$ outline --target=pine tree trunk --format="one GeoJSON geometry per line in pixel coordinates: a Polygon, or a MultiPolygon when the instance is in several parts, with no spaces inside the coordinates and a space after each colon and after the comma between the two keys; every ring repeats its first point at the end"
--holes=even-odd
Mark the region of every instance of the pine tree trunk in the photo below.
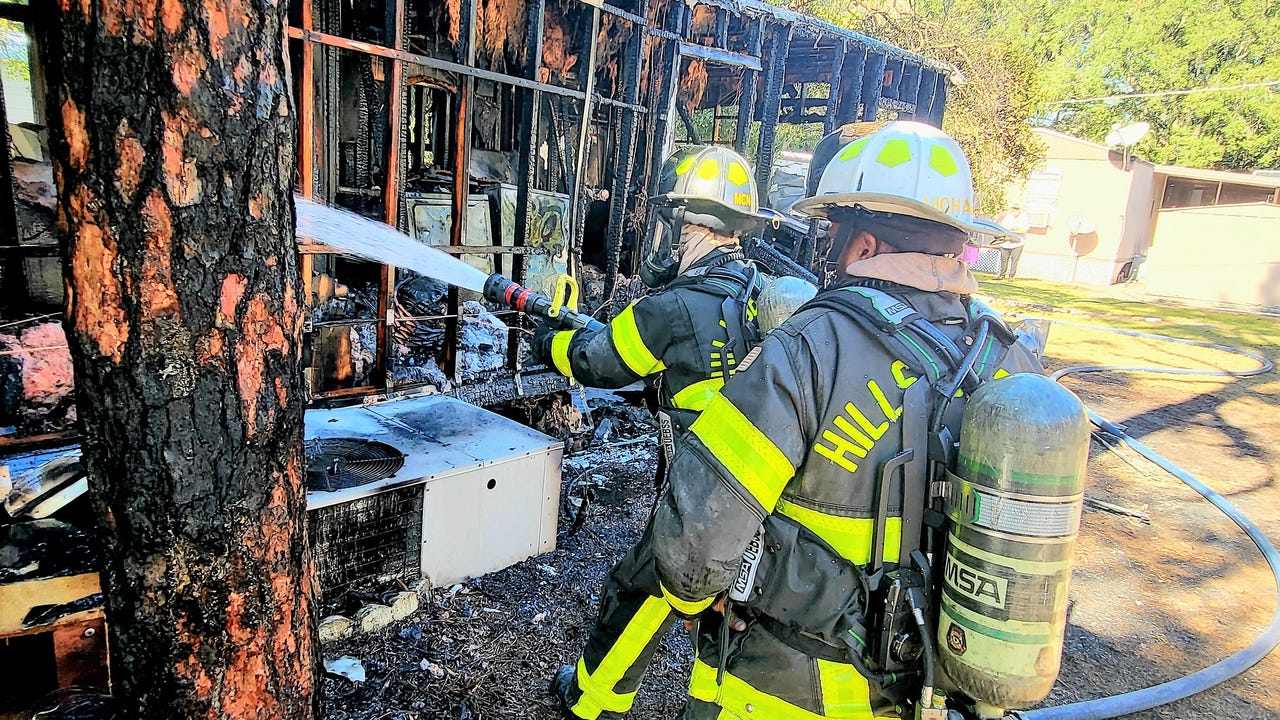
{"type": "Polygon", "coordinates": [[[300,372],[301,288],[293,219],[294,121],[285,57],[285,3],[269,0],[59,0],[48,28],[49,104],[59,201],[58,226],[65,243],[66,329],[74,358],[84,456],[100,521],[114,685],[130,719],[231,718],[310,719],[318,699],[312,572],[306,542],[302,446],[303,397],[300,372]]]}

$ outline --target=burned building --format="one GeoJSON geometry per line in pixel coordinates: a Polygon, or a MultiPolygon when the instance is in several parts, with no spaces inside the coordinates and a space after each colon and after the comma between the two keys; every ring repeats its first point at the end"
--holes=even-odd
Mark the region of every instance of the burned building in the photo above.
{"type": "MultiPolygon", "coordinates": [[[[675,144],[720,142],[753,157],[762,194],[788,180],[792,167],[775,172],[780,125],[800,125],[827,132],[851,122],[906,117],[939,123],[950,83],[946,67],[853,32],[754,0],[690,3],[661,0],[447,0],[441,4],[406,0],[294,0],[290,5],[290,57],[298,119],[298,194],[389,223],[488,272],[501,272],[536,290],[545,290],[558,273],[569,272],[582,280],[589,309],[607,317],[642,291],[632,279],[652,228],[648,204],[662,160],[675,144]]],[[[564,389],[564,379],[542,368],[525,368],[519,341],[528,322],[513,311],[481,305],[477,298],[393,266],[371,263],[304,241],[302,249],[311,310],[311,391],[319,401],[433,388],[485,406],[564,389]]],[[[6,317],[22,320],[61,309],[60,265],[51,224],[55,190],[43,154],[43,78],[35,8],[22,1],[0,4],[8,63],[5,84],[12,161],[0,168],[0,268],[6,317]]],[[[24,325],[0,328],[3,426],[11,437],[67,430],[74,414],[61,383],[22,383],[24,325]]],[[[55,337],[42,353],[66,353],[55,337]]]]}

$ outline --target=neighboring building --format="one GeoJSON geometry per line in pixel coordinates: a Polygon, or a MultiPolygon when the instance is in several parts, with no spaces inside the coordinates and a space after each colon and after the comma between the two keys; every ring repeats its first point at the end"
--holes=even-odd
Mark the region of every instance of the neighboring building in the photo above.
{"type": "MultiPolygon", "coordinates": [[[[1019,270],[1021,276],[1102,285],[1141,279],[1149,293],[1201,303],[1252,308],[1280,308],[1280,245],[1269,240],[1280,236],[1280,177],[1264,172],[1249,174],[1157,165],[1112,148],[1039,127],[1034,131],[1047,148],[1043,167],[1008,195],[1014,201],[1021,201],[1032,220],[1019,270]],[[1212,244],[1212,262],[1206,260],[1206,244],[1212,244]]],[[[993,251],[985,251],[979,270],[994,268],[993,251]]]]}

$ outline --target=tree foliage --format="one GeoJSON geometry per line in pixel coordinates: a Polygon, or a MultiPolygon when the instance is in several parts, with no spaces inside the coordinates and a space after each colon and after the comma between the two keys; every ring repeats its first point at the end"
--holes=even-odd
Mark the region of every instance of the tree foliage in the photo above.
{"type": "Polygon", "coordinates": [[[798,8],[837,24],[957,67],[960,73],[949,93],[943,126],[965,149],[973,167],[980,208],[987,213],[995,213],[1003,208],[1005,186],[1024,177],[1042,160],[1043,150],[1031,131],[1031,117],[1044,100],[1038,81],[1038,63],[1021,49],[991,37],[982,24],[983,14],[968,8],[955,8],[959,3],[936,0],[814,0],[799,4],[798,8]]]}
{"type": "MultiPolygon", "coordinates": [[[[1280,36],[1275,29],[1280,18],[1280,3],[1273,0],[1222,0],[1213,4],[1183,0],[961,0],[955,4],[990,28],[990,37],[1006,43],[1041,66],[1045,97],[1051,102],[1077,98],[1226,86],[1280,80],[1280,36]]],[[[1100,142],[1115,123],[1150,122],[1153,131],[1135,148],[1138,153],[1158,163],[1245,170],[1262,167],[1280,167],[1280,95],[1272,88],[1243,90],[1065,105],[1046,105],[1045,118],[1061,130],[1100,142]]]]}
{"type": "Polygon", "coordinates": [[[995,44],[1029,65],[1038,76],[1039,120],[1071,134],[1101,143],[1114,125],[1146,120],[1153,131],[1135,147],[1137,153],[1159,163],[1244,170],[1280,167],[1280,95],[1274,87],[1061,105],[1064,100],[1127,94],[1221,87],[1280,80],[1280,33],[1274,32],[1280,17],[1278,0],[1225,0],[1208,4],[1191,0],[924,0],[897,6],[932,20],[973,32],[979,47],[995,44]]]}

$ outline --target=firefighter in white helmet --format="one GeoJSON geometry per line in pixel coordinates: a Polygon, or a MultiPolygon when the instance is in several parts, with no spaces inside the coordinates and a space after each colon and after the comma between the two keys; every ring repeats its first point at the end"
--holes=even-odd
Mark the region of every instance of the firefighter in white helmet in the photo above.
{"type": "MultiPolygon", "coordinates": [[[[862,717],[913,710],[921,691],[921,637],[907,617],[900,643],[887,650],[867,630],[879,628],[888,604],[874,571],[904,565],[904,515],[921,516],[924,507],[903,508],[901,498],[877,503],[886,471],[892,488],[903,456],[907,428],[916,428],[921,407],[904,408],[908,387],[934,388],[959,375],[967,396],[977,383],[1013,372],[1039,370],[1038,361],[1001,331],[976,342],[978,323],[998,322],[991,311],[970,298],[978,283],[956,256],[974,225],[973,191],[968,160],[954,140],[936,128],[918,122],[897,122],[841,148],[823,172],[816,196],[798,202],[795,210],[830,221],[827,249],[818,260],[832,269],[826,288],[762,341],[695,422],[672,466],[669,488],[661,499],[651,528],[658,575],[665,589],[685,604],[715,603],[727,619],[715,624],[704,619],[684,719],[862,717]],[[970,373],[957,370],[975,344],[979,348],[970,373]]],[[[940,409],[944,423],[957,424],[964,397],[940,409]]],[[[927,448],[913,448],[923,463],[927,448]]]]}

